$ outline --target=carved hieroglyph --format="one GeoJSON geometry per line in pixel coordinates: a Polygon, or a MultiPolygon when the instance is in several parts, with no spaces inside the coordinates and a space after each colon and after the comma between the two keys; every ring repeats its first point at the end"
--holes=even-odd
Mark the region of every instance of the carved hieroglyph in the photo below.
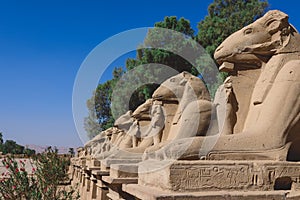
{"type": "Polygon", "coordinates": [[[154,154],[143,156],[146,158],[150,156],[157,159],[178,158],[182,159],[191,157],[198,159],[202,156],[215,159],[263,159],[286,160],[300,160],[300,98],[300,36],[293,26],[289,24],[287,15],[280,11],[274,10],[268,12],[262,17],[253,23],[234,33],[225,40],[217,49],[215,53],[215,58],[219,64],[223,64],[219,69],[229,72],[231,81],[231,96],[228,102],[232,106],[227,108],[230,112],[224,121],[227,128],[226,134],[221,134],[216,143],[208,154],[204,151],[199,151],[204,141],[213,137],[199,137],[177,140],[165,146],[154,154]],[[182,150],[183,148],[185,152],[178,152],[182,150]]]}
{"type": "Polygon", "coordinates": [[[295,186],[299,184],[300,172],[299,163],[293,162],[271,161],[176,161],[171,163],[163,168],[158,170],[152,170],[159,166],[159,162],[165,162],[163,161],[146,161],[139,166],[139,184],[148,187],[154,187],[166,190],[185,192],[186,191],[197,192],[201,191],[232,190],[236,191],[240,190],[255,191],[267,191],[287,187],[286,189],[291,189],[293,183],[295,186]],[[284,182],[278,183],[281,180],[287,180],[284,182]]]}

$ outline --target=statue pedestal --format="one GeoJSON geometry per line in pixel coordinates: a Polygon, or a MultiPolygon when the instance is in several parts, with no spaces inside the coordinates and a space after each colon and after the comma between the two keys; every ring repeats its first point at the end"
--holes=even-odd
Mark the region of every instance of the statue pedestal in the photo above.
{"type": "Polygon", "coordinates": [[[102,163],[98,160],[93,158],[88,159],[86,160],[86,164],[87,168],[91,170],[100,168],[101,164],[102,163]]]}
{"type": "Polygon", "coordinates": [[[108,186],[109,191],[107,195],[110,199],[114,200],[127,199],[133,199],[135,198],[131,195],[127,193],[122,190],[122,185],[133,184],[137,184],[138,182],[138,164],[113,164],[111,165],[110,166],[110,175],[108,176],[102,177],[102,181],[106,182],[108,186]]]}
{"type": "Polygon", "coordinates": [[[238,191],[236,190],[259,191],[286,190],[290,190],[293,188],[299,188],[300,176],[300,162],[265,161],[229,161],[211,161],[207,160],[193,161],[176,161],[172,162],[168,161],[150,161],[139,163],[139,185],[154,187],[164,190],[187,192],[185,191],[200,191],[231,190],[238,191]]]}
{"type": "Polygon", "coordinates": [[[264,160],[250,161],[240,161],[236,160],[218,161],[203,160],[197,161],[157,161],[149,160],[139,164],[138,173],[138,184],[127,184],[122,186],[122,191],[127,193],[139,199],[147,199],[151,200],[166,199],[181,199],[214,200],[223,199],[228,196],[228,199],[255,199],[259,200],[272,199],[276,200],[287,199],[287,200],[300,199],[300,162],[268,161],[264,160]]]}
{"type": "Polygon", "coordinates": [[[143,186],[136,184],[131,184],[127,185],[123,185],[122,190],[134,196],[136,200],[167,200],[171,199],[182,200],[222,200],[226,199],[231,200],[254,200],[252,199],[259,200],[270,200],[268,199],[277,200],[299,200],[300,196],[299,192],[293,192],[284,190],[282,191],[213,191],[191,192],[179,192],[162,190],[157,188],[143,186]]]}
{"type": "Polygon", "coordinates": [[[122,159],[114,158],[107,158],[103,160],[101,160],[101,170],[109,170],[111,165],[114,164],[126,164],[137,163],[141,162],[141,159],[126,159],[120,158],[122,159]]]}

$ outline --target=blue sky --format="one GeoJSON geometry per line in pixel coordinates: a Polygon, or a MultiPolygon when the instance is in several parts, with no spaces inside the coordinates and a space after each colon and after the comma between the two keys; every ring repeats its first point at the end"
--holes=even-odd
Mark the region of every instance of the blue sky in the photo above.
{"type": "MultiPolygon", "coordinates": [[[[166,16],[184,17],[190,20],[195,31],[198,22],[206,16],[208,6],[213,0],[200,0],[170,1],[155,0],[142,2],[134,0],[118,1],[98,1],[94,0],[84,1],[75,0],[29,1],[0,0],[0,129],[4,134],[4,139],[12,139],[23,145],[28,144],[66,146],[78,146],[82,145],[74,125],[72,113],[72,91],[76,74],[81,64],[92,49],[107,38],[126,30],[142,27],[151,27],[155,22],[160,21],[166,16]]],[[[270,0],[271,9],[279,9],[289,14],[291,23],[300,30],[300,15],[296,8],[300,5],[299,1],[270,0]]],[[[124,57],[113,63],[117,66],[124,65],[124,57]]],[[[109,78],[105,76],[103,80],[109,78]]]]}

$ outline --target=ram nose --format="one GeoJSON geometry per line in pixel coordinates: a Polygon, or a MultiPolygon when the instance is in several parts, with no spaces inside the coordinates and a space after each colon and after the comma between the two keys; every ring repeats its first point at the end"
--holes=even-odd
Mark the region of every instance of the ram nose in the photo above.
{"type": "Polygon", "coordinates": [[[223,47],[224,46],[219,46],[215,51],[215,53],[219,52],[223,47]]]}
{"type": "Polygon", "coordinates": [[[216,61],[220,64],[222,64],[221,58],[224,57],[224,52],[221,50],[225,47],[222,45],[220,46],[215,50],[214,57],[216,61]]]}

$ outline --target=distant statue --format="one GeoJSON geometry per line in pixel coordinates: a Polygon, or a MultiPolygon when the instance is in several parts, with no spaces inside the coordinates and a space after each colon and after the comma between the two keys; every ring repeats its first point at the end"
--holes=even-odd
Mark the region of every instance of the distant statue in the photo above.
{"type": "Polygon", "coordinates": [[[119,117],[115,122],[113,127],[101,132],[100,134],[95,137],[90,141],[86,143],[85,148],[89,150],[89,155],[93,158],[101,158],[99,159],[105,158],[118,151],[121,149],[134,148],[138,146],[141,142],[140,138],[141,133],[140,132],[144,129],[139,123],[140,120],[146,121],[150,121],[149,112],[149,108],[150,110],[152,104],[152,100],[150,99],[136,109],[134,113],[129,111],[119,117]]]}
{"type": "Polygon", "coordinates": [[[139,158],[146,149],[150,147],[154,149],[159,148],[167,142],[175,139],[184,138],[202,135],[206,135],[211,119],[211,112],[213,104],[210,101],[210,96],[205,85],[200,78],[194,76],[187,72],[183,72],[166,80],[154,93],[152,97],[139,107],[132,113],[129,111],[116,120],[114,127],[102,132],[97,136],[86,144],[85,148],[89,149],[90,155],[95,158],[102,159],[111,156],[126,155],[139,153],[139,158]]]}
{"type": "Polygon", "coordinates": [[[143,153],[146,148],[154,150],[161,148],[166,143],[175,139],[191,137],[199,135],[205,135],[209,126],[211,118],[212,103],[210,101],[209,93],[206,87],[200,78],[194,76],[187,72],[183,72],[168,79],[153,93],[152,97],[154,101],[151,110],[151,120],[149,128],[145,132],[141,132],[142,137],[145,142],[140,144],[137,148],[127,149],[127,151],[135,153],[143,153]]]}
{"type": "Polygon", "coordinates": [[[155,152],[150,151],[146,151],[144,158],[165,159],[259,159],[284,160],[300,160],[300,98],[300,35],[292,25],[288,23],[288,16],[280,11],[274,10],[268,12],[262,17],[253,23],[234,33],[230,36],[217,48],[214,56],[217,62],[221,65],[220,69],[229,73],[230,79],[222,86],[226,93],[226,106],[222,106],[226,111],[225,119],[222,130],[219,135],[206,137],[202,136],[175,140],[165,145],[159,150],[155,152]],[[202,148],[206,141],[211,140],[216,140],[215,144],[208,152],[202,148]]]}

